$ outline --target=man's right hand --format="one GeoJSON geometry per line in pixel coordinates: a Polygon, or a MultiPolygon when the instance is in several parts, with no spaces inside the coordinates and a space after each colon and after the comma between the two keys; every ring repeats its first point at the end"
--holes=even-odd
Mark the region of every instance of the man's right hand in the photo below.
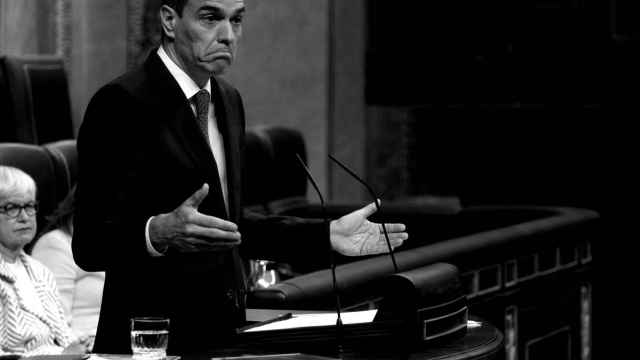
{"type": "Polygon", "coordinates": [[[149,225],[149,235],[154,248],[162,252],[171,247],[181,252],[212,251],[231,248],[240,244],[241,236],[235,223],[222,219],[200,213],[197,208],[209,192],[208,184],[204,183],[202,187],[187,199],[177,208],[169,213],[161,214],[152,218],[149,225]]]}

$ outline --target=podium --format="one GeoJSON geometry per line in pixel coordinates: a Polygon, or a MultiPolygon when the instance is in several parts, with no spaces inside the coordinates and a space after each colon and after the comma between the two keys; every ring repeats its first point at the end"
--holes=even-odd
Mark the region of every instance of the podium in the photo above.
{"type": "Polygon", "coordinates": [[[503,354],[504,340],[503,335],[495,326],[478,318],[471,316],[466,330],[462,336],[431,342],[422,346],[405,347],[395,342],[384,342],[384,337],[375,336],[370,338],[362,337],[363,341],[357,342],[352,338],[343,345],[342,354],[337,354],[334,349],[328,348],[331,342],[324,342],[324,348],[320,346],[310,347],[290,346],[283,342],[280,346],[264,347],[259,343],[249,343],[237,344],[235,348],[220,349],[204,356],[183,356],[181,360],[327,360],[337,359],[352,360],[361,360],[370,359],[385,360],[389,359],[434,360],[487,360],[504,358],[503,354]]]}
{"type": "MultiPolygon", "coordinates": [[[[437,359],[441,360],[482,359],[497,359],[503,351],[503,334],[491,324],[481,319],[469,315],[465,296],[461,288],[456,267],[445,263],[438,263],[392,275],[379,283],[379,308],[366,310],[353,320],[353,311],[342,312],[343,326],[335,326],[336,313],[332,311],[316,311],[306,315],[300,315],[304,310],[255,310],[247,313],[248,319],[254,322],[238,329],[236,337],[223,345],[212,345],[208,350],[189,353],[189,349],[184,349],[182,354],[169,353],[171,360],[195,360],[228,359],[247,360],[251,359],[268,360],[304,359],[309,360],[350,359],[437,359]],[[273,318],[290,312],[290,316],[273,318]],[[289,322],[289,326],[273,326],[289,322]],[[302,320],[303,324],[296,324],[296,320],[302,320]],[[315,322],[305,324],[310,318],[315,322]]],[[[97,354],[96,360],[135,360],[131,355],[97,354]]],[[[54,356],[50,358],[32,360],[77,360],[54,356]]]]}
{"type": "Polygon", "coordinates": [[[459,281],[457,268],[451,264],[438,263],[391,275],[380,283],[381,302],[378,309],[342,313],[343,325],[336,326],[337,314],[333,311],[306,314],[302,311],[275,310],[254,311],[253,315],[261,314],[259,321],[238,330],[238,345],[246,347],[246,351],[259,349],[268,354],[284,353],[288,356],[310,354],[332,358],[400,358],[421,354],[419,358],[441,358],[449,352],[458,356],[453,358],[474,358],[476,353],[485,357],[499,352],[502,344],[502,333],[490,324],[479,319],[469,318],[466,298],[459,281]],[[466,353],[472,357],[459,357],[466,353]]]}

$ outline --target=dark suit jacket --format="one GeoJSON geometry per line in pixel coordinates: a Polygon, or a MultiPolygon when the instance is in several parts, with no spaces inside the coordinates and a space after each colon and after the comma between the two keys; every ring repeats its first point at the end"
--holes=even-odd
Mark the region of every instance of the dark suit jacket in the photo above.
{"type": "Polygon", "coordinates": [[[171,322],[169,352],[180,353],[203,350],[224,343],[244,320],[245,280],[240,253],[247,258],[261,257],[288,261],[296,257],[308,260],[327,258],[318,254],[328,254],[328,228],[320,221],[243,214],[241,207],[241,179],[245,120],[241,98],[235,89],[218,77],[212,78],[212,98],[219,127],[224,139],[229,193],[229,215],[225,210],[215,160],[198,126],[187,99],[158,56],[154,51],[142,67],[126,74],[101,88],[90,101],[78,136],[79,174],[73,244],[74,257],[79,266],[88,271],[107,271],[97,337],[94,352],[130,353],[129,318],[133,316],[168,316],[171,322]],[[205,183],[210,185],[209,194],[198,208],[200,212],[237,222],[242,236],[242,246],[226,251],[187,254],[174,253],[158,258],[149,256],[145,241],[145,224],[151,216],[172,211],[205,183]]]}

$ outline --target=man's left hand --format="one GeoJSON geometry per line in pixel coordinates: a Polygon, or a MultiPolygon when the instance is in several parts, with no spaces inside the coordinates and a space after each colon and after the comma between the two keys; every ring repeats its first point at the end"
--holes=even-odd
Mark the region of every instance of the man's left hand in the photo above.
{"type": "MultiPolygon", "coordinates": [[[[331,221],[330,226],[330,239],[333,249],[341,254],[349,256],[371,255],[389,252],[381,224],[370,222],[367,218],[376,212],[377,208],[375,202],[335,220],[331,221]]],[[[390,243],[393,249],[401,245],[408,237],[404,224],[392,223],[394,224],[385,224],[390,243]]]]}

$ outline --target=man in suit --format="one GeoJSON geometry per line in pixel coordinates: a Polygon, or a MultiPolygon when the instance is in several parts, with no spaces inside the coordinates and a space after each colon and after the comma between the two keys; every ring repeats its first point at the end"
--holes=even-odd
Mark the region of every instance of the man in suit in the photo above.
{"type": "MultiPolygon", "coordinates": [[[[74,259],[85,271],[106,271],[102,306],[94,352],[130,353],[129,319],[134,316],[165,316],[170,318],[169,352],[180,353],[203,351],[224,344],[244,321],[245,279],[240,255],[249,258],[267,258],[286,261],[294,257],[316,262],[328,256],[329,246],[346,256],[385,252],[386,244],[379,225],[366,220],[375,210],[374,203],[325,225],[323,221],[284,217],[267,217],[243,213],[241,209],[241,174],[245,120],[241,97],[233,87],[218,77],[233,61],[245,11],[243,0],[164,0],[160,13],[163,36],[162,45],[152,53],[142,67],[127,73],[101,88],[90,101],[78,138],[79,176],[73,245],[74,259]]],[[[398,246],[408,237],[402,224],[388,224],[392,246],[398,246]]]]}

